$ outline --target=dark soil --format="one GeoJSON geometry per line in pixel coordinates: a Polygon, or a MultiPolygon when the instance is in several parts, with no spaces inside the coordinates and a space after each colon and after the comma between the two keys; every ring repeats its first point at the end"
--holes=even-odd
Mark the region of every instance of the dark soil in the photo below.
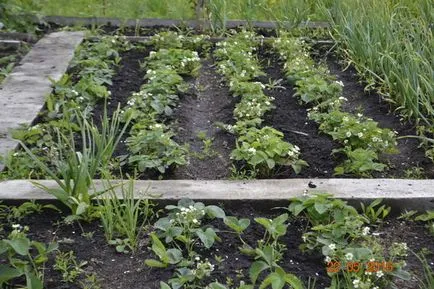
{"type": "MultiPolygon", "coordinates": [[[[354,113],[361,112],[366,116],[371,118],[379,123],[379,127],[392,129],[397,131],[399,136],[416,135],[415,126],[407,122],[400,121],[400,117],[393,113],[393,107],[388,103],[383,100],[381,96],[374,92],[364,92],[364,84],[359,82],[356,70],[351,66],[343,72],[343,67],[335,56],[327,55],[326,62],[332,74],[336,75],[338,80],[344,82],[343,96],[349,100],[343,104],[344,111],[354,113]]],[[[390,176],[402,178],[406,177],[405,170],[416,167],[423,168],[424,174],[426,178],[434,178],[434,165],[432,161],[425,157],[425,153],[423,149],[419,147],[420,142],[415,139],[406,138],[398,140],[398,154],[383,156],[389,164],[390,169],[375,176],[380,178],[390,176]]]]}
{"type": "MultiPolygon", "coordinates": [[[[116,74],[112,79],[112,83],[109,87],[111,94],[107,104],[107,112],[109,116],[120,106],[121,108],[125,106],[129,98],[134,92],[138,92],[141,86],[144,82],[145,71],[140,68],[140,63],[144,61],[149,54],[149,50],[139,48],[135,48],[120,54],[121,60],[116,74]]],[[[94,109],[94,121],[98,121],[100,116],[102,116],[104,112],[104,102],[97,104],[94,109]]]]}
{"type": "MultiPolygon", "coordinates": [[[[112,79],[112,84],[109,88],[111,96],[106,105],[107,115],[110,116],[117,110],[118,106],[121,108],[125,107],[129,98],[134,92],[138,92],[145,81],[144,79],[145,73],[140,67],[140,63],[149,55],[150,50],[135,48],[120,54],[121,60],[117,73],[112,79]]],[[[114,153],[114,157],[122,157],[128,155],[126,144],[125,146],[125,141],[128,136],[129,129],[127,128],[114,153]]],[[[95,107],[93,113],[93,117],[96,124],[99,124],[104,112],[105,102],[100,102],[95,107]]],[[[130,173],[127,170],[126,173],[130,173]]],[[[119,172],[115,172],[116,175],[119,172]]]]}
{"type": "Polygon", "coordinates": [[[317,124],[307,118],[307,114],[306,107],[300,105],[296,97],[292,96],[295,92],[294,87],[287,82],[284,74],[282,65],[274,54],[270,54],[265,51],[261,51],[260,59],[265,59],[262,64],[267,75],[264,79],[261,79],[263,83],[268,83],[271,81],[281,81],[278,88],[265,91],[267,95],[275,98],[274,103],[276,108],[266,115],[265,125],[271,126],[283,132],[285,136],[285,140],[300,147],[301,151],[301,159],[305,160],[309,165],[309,167],[304,168],[299,175],[296,175],[291,168],[284,169],[275,177],[280,178],[302,177],[309,178],[328,178],[333,177],[334,167],[338,164],[336,160],[331,154],[332,150],[338,148],[337,144],[327,136],[319,132],[317,124]]]}
{"type": "MultiPolygon", "coordinates": [[[[152,269],[144,266],[144,260],[148,258],[155,258],[149,248],[149,240],[147,236],[142,237],[138,251],[133,254],[127,254],[117,253],[114,247],[107,244],[100,222],[82,223],[83,232],[78,224],[66,225],[61,222],[63,216],[48,210],[42,214],[29,216],[20,222],[21,225],[28,225],[30,229],[29,237],[33,240],[38,240],[44,242],[57,241],[62,252],[74,251],[78,261],[88,261],[84,269],[87,274],[95,273],[101,281],[102,288],[155,289],[159,288],[159,280],[167,281],[173,274],[175,268],[159,269],[152,269]],[[93,235],[85,238],[82,232],[93,235]]],[[[238,247],[242,244],[233,233],[227,233],[228,229],[221,221],[213,220],[211,224],[223,232],[218,233],[222,240],[214,245],[212,249],[202,256],[208,257],[212,264],[216,264],[216,269],[209,280],[217,280],[224,284],[228,278],[232,278],[237,285],[240,280],[249,280],[248,270],[253,260],[239,252],[238,247]],[[223,262],[217,266],[214,256],[223,257],[223,262]]],[[[308,277],[317,278],[317,288],[324,288],[329,285],[329,279],[326,274],[326,267],[321,254],[303,254],[298,248],[301,243],[301,236],[307,225],[306,220],[300,219],[291,220],[286,234],[281,240],[287,247],[281,266],[288,271],[307,281],[308,277]]],[[[373,231],[380,233],[386,247],[393,242],[406,242],[411,250],[419,252],[422,248],[426,248],[434,252],[434,244],[430,235],[422,223],[400,221],[393,218],[385,222],[383,227],[373,231]]],[[[251,224],[243,236],[243,240],[254,247],[257,240],[263,238],[264,230],[252,220],[258,216],[272,218],[281,213],[257,203],[245,201],[245,202],[227,203],[221,204],[228,215],[251,218],[251,224]]],[[[53,269],[53,257],[46,265],[45,288],[49,289],[82,288],[77,285],[63,283],[61,274],[53,269]]],[[[422,273],[418,262],[410,256],[408,262],[408,268],[415,272],[422,273]]],[[[415,289],[415,283],[408,282],[399,287],[403,289],[415,289]]]]}
{"type": "Polygon", "coordinates": [[[232,123],[232,118],[235,101],[222,81],[221,77],[217,75],[211,59],[202,60],[202,67],[199,72],[199,76],[191,81],[192,92],[186,94],[181,97],[179,105],[175,113],[175,118],[177,121],[178,132],[176,137],[177,143],[188,143],[190,152],[189,164],[175,169],[172,176],[175,179],[221,179],[228,178],[230,170],[231,163],[229,155],[233,148],[235,143],[234,137],[216,126],[218,122],[227,124],[232,123]],[[206,139],[212,140],[211,150],[207,152],[204,151],[204,139],[199,137],[197,133],[202,133],[206,134],[206,139]]]}

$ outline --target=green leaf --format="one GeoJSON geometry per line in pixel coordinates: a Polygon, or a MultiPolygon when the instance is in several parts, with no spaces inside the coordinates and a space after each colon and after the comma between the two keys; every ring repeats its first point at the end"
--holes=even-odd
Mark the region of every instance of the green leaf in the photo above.
{"type": "Polygon", "coordinates": [[[271,284],[272,289],[281,289],[283,288],[285,284],[285,280],[284,277],[277,273],[271,273],[266,277],[259,287],[259,289],[264,289],[270,286],[271,284]]]}
{"type": "Polygon", "coordinates": [[[160,281],[160,289],[171,289],[171,287],[166,283],[162,281],[160,281]]]}
{"type": "Polygon", "coordinates": [[[225,217],[225,213],[220,207],[213,205],[209,205],[211,206],[206,206],[205,209],[206,214],[211,218],[223,218],[225,217]]]}
{"type": "Polygon", "coordinates": [[[267,164],[269,169],[273,169],[275,166],[275,161],[272,159],[266,159],[267,164]]]}
{"type": "Polygon", "coordinates": [[[285,276],[285,282],[290,285],[293,289],[304,289],[304,286],[302,281],[296,276],[292,274],[288,273],[286,273],[285,276]]]}
{"type": "Polygon", "coordinates": [[[315,202],[314,207],[316,211],[320,214],[322,214],[326,212],[328,210],[329,206],[329,205],[323,203],[315,202]]]}
{"type": "Polygon", "coordinates": [[[154,259],[146,259],[144,263],[150,267],[162,268],[166,268],[167,266],[168,265],[164,263],[154,259]]]}
{"type": "Polygon", "coordinates": [[[249,276],[253,284],[255,284],[257,279],[262,271],[263,271],[267,269],[271,267],[265,262],[263,261],[255,261],[251,266],[249,270],[249,276]]]}
{"type": "Polygon", "coordinates": [[[240,219],[238,220],[236,217],[230,216],[224,218],[224,223],[229,227],[238,233],[240,233],[244,231],[250,224],[250,220],[246,218],[240,219]]]}
{"type": "Polygon", "coordinates": [[[155,254],[159,257],[162,262],[167,263],[168,263],[169,259],[168,254],[167,256],[167,251],[164,245],[155,234],[156,233],[152,233],[150,234],[152,241],[152,249],[155,254]]]}
{"type": "Polygon", "coordinates": [[[411,279],[412,275],[410,273],[399,268],[397,270],[390,272],[390,274],[398,278],[403,280],[407,280],[407,281],[411,279]]]}
{"type": "Polygon", "coordinates": [[[80,202],[77,207],[76,212],[72,212],[75,213],[77,215],[81,215],[85,213],[87,210],[89,206],[89,204],[82,202],[80,202]]]}
{"type": "Polygon", "coordinates": [[[203,231],[200,229],[197,230],[196,233],[199,238],[207,249],[211,248],[214,243],[217,236],[215,232],[212,228],[208,228],[204,231],[203,231]]]}
{"type": "Polygon", "coordinates": [[[183,258],[182,253],[179,249],[168,249],[167,251],[167,255],[169,259],[169,263],[172,264],[176,264],[180,262],[183,258]]]}
{"type": "Polygon", "coordinates": [[[43,285],[42,280],[41,280],[34,274],[30,272],[26,272],[27,289],[43,289],[43,285]]]}
{"type": "Polygon", "coordinates": [[[227,289],[227,287],[217,282],[212,282],[214,283],[209,284],[207,288],[209,287],[209,289],[227,289]]]}
{"type": "Polygon", "coordinates": [[[8,244],[14,249],[16,253],[20,255],[25,256],[28,254],[30,247],[30,240],[26,238],[17,238],[19,239],[8,240],[4,240],[4,242],[8,244]]]}
{"type": "Polygon", "coordinates": [[[21,276],[23,273],[19,270],[15,268],[13,268],[7,265],[1,264],[0,265],[0,285],[1,285],[8,281],[21,276]]]}

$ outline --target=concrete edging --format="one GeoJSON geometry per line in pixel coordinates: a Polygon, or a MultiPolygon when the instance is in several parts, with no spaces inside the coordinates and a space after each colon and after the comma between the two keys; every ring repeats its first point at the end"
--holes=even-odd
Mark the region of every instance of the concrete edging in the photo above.
{"type": "MultiPolygon", "coordinates": [[[[0,86],[0,155],[4,155],[16,148],[17,142],[10,137],[10,130],[19,128],[21,124],[27,125],[31,124],[45,104],[46,96],[50,94],[52,90],[52,84],[51,80],[58,81],[66,71],[77,47],[84,40],[84,32],[69,32],[63,31],[49,34],[44,37],[36,43],[30,51],[13,70],[6,78],[0,86]]],[[[4,168],[0,162],[0,171],[4,168]]]]}
{"type": "MultiPolygon", "coordinates": [[[[242,200],[265,201],[286,201],[294,197],[321,192],[333,194],[337,198],[355,201],[382,198],[391,205],[399,209],[417,209],[421,210],[434,209],[434,180],[381,179],[285,179],[279,180],[274,179],[270,180],[241,180],[237,181],[225,180],[189,180],[135,181],[135,193],[137,198],[144,197],[151,197],[159,200],[172,201],[184,198],[199,200],[216,200],[229,201],[242,200]]],[[[43,200],[54,200],[53,196],[36,187],[29,180],[9,180],[0,182],[0,200],[26,200],[30,199],[43,200]]],[[[42,180],[37,182],[51,188],[57,187],[56,182],[49,180],[42,180]]],[[[104,189],[104,183],[100,180],[94,180],[96,190],[104,189]]],[[[120,184],[121,180],[114,180],[111,184],[120,184]]],[[[116,190],[120,196],[120,186],[116,190]]]]}

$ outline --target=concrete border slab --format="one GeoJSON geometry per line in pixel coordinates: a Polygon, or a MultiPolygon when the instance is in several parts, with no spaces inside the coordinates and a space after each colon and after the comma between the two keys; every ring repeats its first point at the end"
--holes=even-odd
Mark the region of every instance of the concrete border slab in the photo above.
{"type": "MultiPolygon", "coordinates": [[[[66,71],[77,47],[84,40],[84,32],[69,32],[63,31],[49,34],[37,42],[32,49],[13,70],[7,77],[0,86],[0,155],[5,155],[8,151],[13,150],[16,146],[16,142],[11,139],[9,130],[18,128],[22,124],[30,125],[44,105],[46,96],[52,91],[52,84],[50,79],[59,80],[66,71]]],[[[1,162],[0,164],[0,172],[3,168],[1,162]]]]}
{"type": "MultiPolygon", "coordinates": [[[[277,200],[286,201],[294,197],[321,192],[333,194],[337,198],[352,200],[358,200],[382,198],[393,201],[395,207],[419,209],[434,209],[434,180],[381,179],[288,179],[274,180],[242,180],[238,181],[220,180],[205,181],[199,180],[173,180],[151,181],[135,181],[135,193],[137,197],[149,197],[149,194],[160,200],[172,201],[184,198],[189,198],[199,200],[220,200],[224,201],[239,200],[273,201],[277,200]]],[[[0,182],[0,200],[26,200],[30,199],[43,200],[52,200],[56,198],[35,186],[28,180],[11,180],[0,182]]],[[[39,183],[51,188],[58,187],[54,181],[43,180],[39,183]]],[[[95,180],[95,189],[101,191],[104,187],[104,182],[100,180],[95,180]]],[[[118,184],[123,181],[112,181],[112,184],[118,184]]],[[[116,190],[120,194],[120,186],[116,190]]]]}

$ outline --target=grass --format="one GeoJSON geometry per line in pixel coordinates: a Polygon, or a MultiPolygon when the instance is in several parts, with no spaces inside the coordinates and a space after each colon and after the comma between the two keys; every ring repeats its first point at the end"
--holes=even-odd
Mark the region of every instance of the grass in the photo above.
{"type": "Polygon", "coordinates": [[[113,17],[125,19],[150,18],[190,19],[194,18],[194,5],[188,0],[173,0],[169,1],[153,0],[141,0],[143,1],[131,0],[118,1],[112,0],[40,0],[41,8],[41,13],[45,15],[75,16],[82,17],[113,17]]]}
{"type": "MultiPolygon", "coordinates": [[[[88,17],[114,17],[126,19],[149,18],[162,18],[186,20],[195,18],[195,0],[173,0],[169,1],[153,0],[127,0],[123,1],[107,0],[39,0],[42,14],[47,15],[75,16],[88,17]]],[[[268,20],[307,19],[318,20],[325,19],[325,15],[316,5],[317,1],[311,0],[208,0],[208,8],[204,13],[208,17],[211,12],[213,17],[218,16],[216,12],[224,11],[223,16],[227,19],[268,20]],[[223,11],[222,7],[227,7],[223,11]]],[[[323,0],[320,2],[328,4],[331,0],[323,0]]]]}
{"type": "Polygon", "coordinates": [[[424,125],[434,126],[434,76],[433,72],[434,42],[432,27],[434,21],[433,2],[426,0],[413,1],[409,0],[380,1],[372,0],[356,0],[354,1],[336,1],[334,7],[329,10],[330,19],[334,26],[336,38],[341,44],[342,51],[369,83],[368,86],[374,87],[388,100],[393,103],[401,114],[424,125]]]}

